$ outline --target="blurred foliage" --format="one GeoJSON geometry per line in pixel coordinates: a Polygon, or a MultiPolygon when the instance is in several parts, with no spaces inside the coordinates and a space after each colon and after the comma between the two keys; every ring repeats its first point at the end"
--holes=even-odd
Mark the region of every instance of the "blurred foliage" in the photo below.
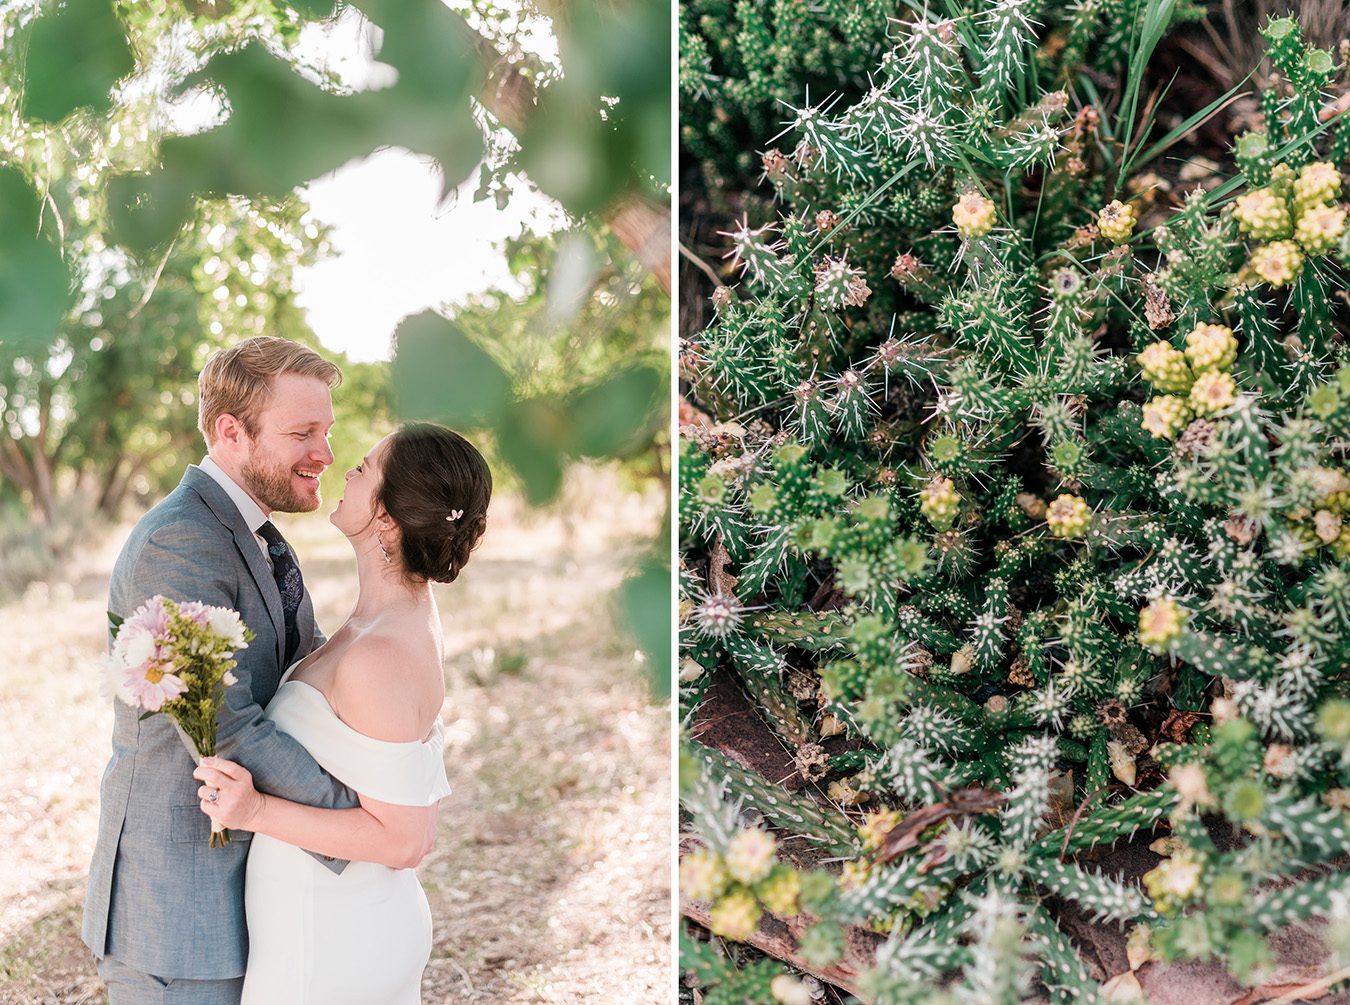
{"type": "MultiPolygon", "coordinates": [[[[406,411],[493,430],[496,446],[533,502],[553,497],[567,464],[577,459],[627,459],[647,453],[653,474],[668,482],[669,448],[660,431],[669,365],[661,348],[669,305],[603,224],[605,210],[634,196],[662,199],[669,184],[669,8],[650,0],[545,10],[471,1],[454,9],[434,0],[358,0],[352,3],[204,0],[143,4],[122,0],[69,0],[22,5],[0,3],[0,376],[0,500],[18,501],[45,520],[66,481],[113,513],[130,492],[161,492],[194,446],[195,374],[213,349],[259,331],[314,341],[294,301],[293,272],[324,252],[323,235],[294,193],[298,187],[387,146],[434,157],[446,195],[482,166],[478,197],[506,201],[512,173],[558,201],[574,220],[576,237],[531,260],[536,282],[496,323],[482,303],[460,313],[454,327],[430,313],[406,322],[395,372],[417,377],[399,391],[406,411]],[[352,17],[355,11],[377,25],[375,59],[397,71],[393,85],[352,92],[301,37],[315,21],[352,17]],[[557,64],[529,55],[521,32],[543,25],[559,43],[557,64]]],[[[362,453],[370,432],[390,425],[384,370],[347,365],[334,443],[362,453]]],[[[653,654],[658,680],[670,674],[664,643],[653,654]]],[[[340,479],[346,461],[339,455],[329,478],[340,479]]]]}
{"type": "Polygon", "coordinates": [[[592,232],[578,229],[561,235],[523,235],[504,244],[511,272],[522,287],[517,295],[493,290],[445,311],[450,321],[429,314],[406,321],[399,331],[395,378],[405,410],[411,415],[494,430],[494,443],[532,501],[544,504],[556,495],[567,458],[617,459],[635,480],[654,477],[668,483],[668,439],[665,426],[668,353],[669,300],[650,277],[630,261],[626,270],[608,266],[595,274],[595,285],[578,290],[549,274],[549,262],[565,260],[584,273],[602,249],[592,232]],[[447,398],[444,393],[444,372],[463,372],[466,391],[447,398]],[[511,413],[523,412],[541,417],[535,425],[521,424],[511,413]]]}
{"type": "MultiPolygon", "coordinates": [[[[526,235],[505,244],[511,270],[523,289],[515,297],[496,290],[444,311],[449,317],[428,311],[404,321],[397,333],[393,377],[401,417],[434,419],[462,429],[479,429],[491,434],[483,444],[497,469],[509,471],[531,503],[543,504],[557,498],[567,465],[580,460],[617,462],[633,484],[670,483],[669,433],[667,428],[669,299],[640,267],[600,269],[593,286],[579,291],[547,271],[548,262],[571,262],[576,273],[589,273],[589,262],[602,252],[603,241],[590,230],[579,229],[559,235],[526,235]],[[460,376],[454,394],[446,395],[447,373],[460,376]]],[[[619,606],[649,658],[653,682],[663,695],[669,688],[670,574],[666,528],[619,595],[619,606]]]]}

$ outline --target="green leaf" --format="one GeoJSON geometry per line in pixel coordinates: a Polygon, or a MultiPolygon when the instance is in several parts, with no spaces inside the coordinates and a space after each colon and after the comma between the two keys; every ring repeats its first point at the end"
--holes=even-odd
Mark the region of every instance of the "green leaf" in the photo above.
{"type": "Polygon", "coordinates": [[[124,29],[115,15],[109,0],[68,0],[59,10],[36,19],[32,24],[24,67],[25,76],[20,114],[27,119],[44,122],[59,122],[77,108],[88,107],[99,113],[111,107],[110,92],[115,83],[134,69],[135,63],[124,29]]]}
{"type": "Polygon", "coordinates": [[[162,171],[154,174],[125,175],[110,177],[106,188],[112,236],[116,241],[142,257],[155,249],[165,247],[181,230],[192,214],[194,196],[192,178],[162,171]]]}
{"type": "Polygon", "coordinates": [[[625,445],[641,438],[649,429],[664,381],[661,373],[653,366],[639,365],[621,371],[591,387],[580,390],[572,396],[569,409],[574,424],[575,452],[582,456],[597,458],[623,455],[625,445]]]}
{"type": "Polygon", "coordinates": [[[617,592],[617,600],[622,620],[647,658],[646,666],[653,697],[662,701],[670,696],[672,669],[670,653],[670,628],[672,615],[670,563],[652,556],[644,562],[636,573],[622,583],[617,592]]]}
{"type": "Polygon", "coordinates": [[[525,172],[541,191],[556,199],[573,215],[582,216],[596,212],[612,200],[625,186],[627,175],[622,149],[611,149],[612,144],[617,147],[614,127],[601,118],[600,102],[564,78],[543,90],[537,108],[519,137],[521,145],[520,162],[525,172]]]}
{"type": "MultiPolygon", "coordinates": [[[[384,147],[393,146],[436,157],[442,169],[442,192],[458,186],[480,164],[483,140],[470,110],[469,89],[475,80],[463,69],[437,77],[440,99],[431,101],[418,84],[345,96],[330,93],[305,80],[258,43],[215,57],[185,85],[222,90],[231,112],[225,124],[204,133],[166,139],[161,146],[162,168],[144,177],[109,182],[109,201],[117,240],[141,254],[170,240],[192,213],[192,194],[281,199],[298,187],[384,147]]],[[[454,62],[469,58],[460,48],[441,51],[440,58],[454,62]]]]}
{"type": "Polygon", "coordinates": [[[40,222],[38,198],[18,169],[0,167],[0,342],[19,353],[45,349],[55,339],[61,320],[71,301],[71,280],[58,248],[39,233],[40,222]]]}
{"type": "Polygon", "coordinates": [[[392,366],[393,383],[396,390],[396,410],[401,417],[409,419],[431,419],[455,426],[484,427],[496,424],[511,402],[511,381],[492,358],[451,323],[433,312],[428,311],[404,320],[394,335],[396,350],[392,366]]]}
{"type": "Polygon", "coordinates": [[[110,627],[115,633],[121,626],[124,623],[125,619],[111,611],[106,611],[110,627]]]}
{"type": "Polygon", "coordinates": [[[502,456],[522,479],[527,499],[533,505],[542,505],[552,500],[561,487],[564,455],[572,439],[572,427],[568,416],[555,402],[545,399],[534,399],[518,403],[506,412],[497,428],[497,439],[502,456]]]}
{"type": "Polygon", "coordinates": [[[329,18],[334,12],[335,0],[288,0],[286,5],[295,11],[304,20],[320,20],[329,18]]]}
{"type": "Polygon", "coordinates": [[[377,58],[398,70],[398,80],[393,89],[405,101],[425,101],[444,109],[450,105],[463,104],[481,88],[485,74],[472,52],[472,30],[461,16],[441,3],[409,2],[405,0],[361,0],[358,4],[383,31],[383,39],[377,58]]]}

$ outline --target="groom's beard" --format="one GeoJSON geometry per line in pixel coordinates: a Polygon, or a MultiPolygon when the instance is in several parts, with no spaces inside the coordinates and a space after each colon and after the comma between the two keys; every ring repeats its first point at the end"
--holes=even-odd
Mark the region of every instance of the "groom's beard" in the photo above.
{"type": "Polygon", "coordinates": [[[265,508],[272,511],[288,513],[310,512],[318,509],[321,502],[317,494],[311,497],[300,494],[292,482],[292,473],[289,467],[280,465],[264,466],[251,458],[239,470],[244,483],[244,488],[265,508]]]}

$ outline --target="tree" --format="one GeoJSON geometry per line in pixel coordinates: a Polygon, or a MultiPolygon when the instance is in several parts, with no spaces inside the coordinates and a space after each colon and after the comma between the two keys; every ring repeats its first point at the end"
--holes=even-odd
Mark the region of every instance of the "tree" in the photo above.
{"type": "MultiPolygon", "coordinates": [[[[292,204],[296,188],[376,149],[393,145],[436,158],[448,193],[483,164],[486,136],[492,140],[487,193],[493,172],[514,171],[559,202],[579,225],[591,227],[620,271],[636,256],[669,288],[669,214],[661,202],[669,180],[669,22],[665,6],[648,0],[560,9],[551,16],[562,54],[560,72],[540,74],[527,61],[508,57],[462,16],[436,0],[358,0],[354,3],[200,0],[152,6],[121,0],[67,0],[20,10],[0,6],[0,37],[10,58],[0,68],[0,159],[19,169],[0,210],[0,263],[11,266],[1,283],[0,338],[20,386],[9,392],[10,470],[41,513],[51,497],[52,463],[101,456],[105,495],[118,499],[128,478],[149,472],[170,434],[151,417],[139,439],[117,421],[79,423],[60,381],[85,382],[147,363],[132,350],[107,352],[105,335],[129,333],[151,303],[177,318],[187,317],[185,276],[198,295],[215,293],[183,258],[204,206],[215,202],[249,213],[292,204]],[[381,29],[378,59],[398,71],[391,86],[349,94],[295,47],[306,23],[356,9],[381,29]],[[101,320],[102,336],[76,324],[89,308],[72,290],[111,287],[119,320],[101,320]],[[175,125],[173,111],[190,94],[217,102],[219,113],[206,127],[175,125]]],[[[559,427],[555,398],[516,396],[509,380],[482,350],[428,316],[420,327],[430,359],[466,361],[437,374],[438,415],[493,425],[505,455],[536,501],[552,496],[568,458],[623,456],[660,416],[652,407],[665,371],[640,365],[563,397],[568,422],[559,427]],[[464,402],[479,402],[480,414],[465,413],[464,402]]],[[[260,284],[278,289],[269,324],[299,323],[280,269],[260,284]]],[[[577,304],[606,284],[602,257],[588,276],[572,284],[577,304]]],[[[215,337],[232,338],[239,329],[180,331],[203,355],[215,337]]],[[[114,394],[84,398],[86,409],[109,409],[131,392],[119,385],[114,394]]],[[[493,23],[490,7],[479,4],[479,23],[493,23]]],[[[660,661],[665,643],[652,637],[650,650],[660,661]]],[[[172,354],[173,365],[191,366],[189,356],[172,354]]],[[[612,333],[597,329],[588,335],[603,343],[612,333]]]]}

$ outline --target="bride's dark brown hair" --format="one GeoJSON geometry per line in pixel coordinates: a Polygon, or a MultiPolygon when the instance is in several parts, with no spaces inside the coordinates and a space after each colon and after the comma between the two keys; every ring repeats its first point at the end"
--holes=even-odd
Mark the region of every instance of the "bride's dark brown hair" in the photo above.
{"type": "Polygon", "coordinates": [[[492,491],[491,471],[479,451],[460,434],[434,423],[407,423],[392,435],[382,463],[383,477],[375,499],[400,529],[400,553],[407,575],[416,581],[454,582],[486,529],[486,514],[492,491]]]}

